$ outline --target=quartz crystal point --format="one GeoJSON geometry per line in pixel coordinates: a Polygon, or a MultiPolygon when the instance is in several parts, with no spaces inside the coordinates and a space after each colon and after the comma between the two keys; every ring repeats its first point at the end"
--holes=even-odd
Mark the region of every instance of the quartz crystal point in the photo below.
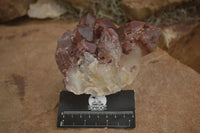
{"type": "Polygon", "coordinates": [[[140,60],[141,56],[145,55],[155,50],[161,33],[159,28],[153,27],[143,22],[133,21],[122,26],[118,28],[107,18],[96,19],[95,15],[87,14],[85,18],[82,19],[74,30],[67,30],[61,37],[58,41],[57,49],[55,55],[58,66],[60,70],[64,76],[64,82],[66,89],[78,95],[83,93],[90,94],[94,96],[100,96],[107,95],[118,92],[124,87],[131,84],[135,78],[139,71],[140,65],[140,60]]]}

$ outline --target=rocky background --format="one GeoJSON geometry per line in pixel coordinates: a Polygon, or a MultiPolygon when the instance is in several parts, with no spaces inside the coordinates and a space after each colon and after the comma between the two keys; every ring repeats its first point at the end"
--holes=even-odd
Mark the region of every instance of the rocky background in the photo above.
{"type": "Polygon", "coordinates": [[[200,46],[198,45],[200,33],[199,34],[200,8],[200,0],[150,0],[146,1],[142,0],[0,0],[0,21],[3,25],[12,23],[13,24],[20,21],[38,19],[45,21],[50,21],[61,20],[65,21],[71,19],[77,21],[84,16],[89,12],[93,13],[99,18],[104,17],[108,17],[117,24],[121,25],[132,20],[139,20],[144,21],[148,23],[162,28],[163,34],[159,47],[167,51],[170,55],[179,60],[183,63],[189,66],[198,72],[200,72],[200,46]]]}
{"type": "Polygon", "coordinates": [[[0,86],[0,133],[25,133],[70,132],[131,132],[143,133],[150,132],[165,132],[196,133],[200,132],[200,0],[150,0],[146,1],[142,0],[0,0],[0,7],[0,86]],[[59,91],[64,89],[62,81],[62,76],[57,67],[54,56],[58,38],[67,30],[75,27],[79,19],[89,12],[94,14],[98,17],[108,17],[118,25],[121,25],[132,20],[141,20],[153,25],[160,27],[162,30],[162,36],[159,43],[159,47],[156,51],[142,59],[142,63],[141,70],[135,82],[125,89],[134,89],[136,93],[136,129],[130,130],[98,129],[57,129],[56,124],[58,105],[59,91]]]}

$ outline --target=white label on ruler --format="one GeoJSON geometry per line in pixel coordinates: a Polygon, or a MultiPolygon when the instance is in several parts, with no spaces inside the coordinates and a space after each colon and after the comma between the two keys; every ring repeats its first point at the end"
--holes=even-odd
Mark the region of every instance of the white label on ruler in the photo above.
{"type": "Polygon", "coordinates": [[[96,97],[90,96],[88,100],[89,105],[88,108],[89,110],[94,111],[101,111],[106,110],[107,107],[106,102],[107,104],[107,100],[105,96],[98,96],[96,97]]]}

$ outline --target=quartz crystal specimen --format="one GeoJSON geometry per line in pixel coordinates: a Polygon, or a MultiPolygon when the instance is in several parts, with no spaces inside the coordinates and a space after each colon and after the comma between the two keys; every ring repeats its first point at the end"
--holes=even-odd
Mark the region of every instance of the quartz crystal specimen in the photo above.
{"type": "Polygon", "coordinates": [[[118,92],[124,87],[131,84],[135,78],[139,71],[140,65],[140,60],[141,56],[145,55],[153,51],[156,47],[161,33],[159,28],[153,27],[142,22],[137,21],[133,21],[122,26],[118,28],[107,18],[96,19],[95,15],[87,14],[85,18],[82,19],[74,30],[67,30],[61,37],[58,41],[57,49],[55,54],[57,63],[60,70],[64,76],[64,82],[66,89],[78,95],[83,93],[90,94],[94,96],[100,96],[107,95],[118,92]]]}

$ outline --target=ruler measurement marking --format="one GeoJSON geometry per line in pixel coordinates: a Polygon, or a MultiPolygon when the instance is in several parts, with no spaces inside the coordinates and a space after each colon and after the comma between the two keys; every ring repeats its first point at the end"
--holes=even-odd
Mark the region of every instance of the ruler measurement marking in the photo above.
{"type": "Polygon", "coordinates": [[[133,111],[115,111],[117,112],[113,111],[101,111],[103,112],[99,111],[63,111],[63,114],[69,114],[74,115],[87,114],[85,115],[89,114],[87,115],[94,114],[98,114],[96,115],[101,114],[106,114],[110,115],[114,114],[118,115],[119,114],[125,114],[123,115],[128,114],[133,114],[133,111]]]}
{"type": "Polygon", "coordinates": [[[63,126],[63,121],[60,121],[60,126],[63,126]]]}
{"type": "Polygon", "coordinates": [[[88,127],[88,126],[93,127],[98,127],[96,126],[103,127],[131,127],[131,120],[132,119],[134,119],[134,115],[133,111],[117,111],[119,112],[111,111],[101,111],[103,112],[95,111],[64,111],[62,112],[61,113],[61,114],[63,118],[60,122],[60,126],[63,127],[85,127],[83,126],[88,127]],[[88,117],[91,121],[91,115],[96,115],[96,119],[99,119],[100,117],[100,115],[104,115],[106,118],[106,124],[104,125],[98,125],[97,121],[96,123],[95,121],[93,125],[87,125],[87,120],[85,119],[84,118],[83,125],[78,125],[74,122],[72,122],[72,124],[65,125],[64,122],[65,115],[72,116],[70,117],[74,119],[74,116],[77,115],[80,117],[78,118],[83,118],[83,115],[88,115],[88,117]],[[117,115],[122,115],[125,120],[126,116],[126,115],[130,115],[132,116],[126,118],[131,118],[131,119],[128,119],[128,121],[127,125],[120,125],[120,124],[119,120],[115,125],[109,125],[109,121],[108,118],[112,116],[113,118],[113,115],[115,119],[119,116],[117,115]]]}
{"type": "Polygon", "coordinates": [[[79,118],[83,118],[84,113],[85,114],[88,115],[89,120],[91,118],[91,114],[97,115],[96,116],[97,120],[98,119],[100,118],[99,114],[104,115],[105,115],[106,119],[106,125],[98,125],[96,121],[94,124],[95,125],[87,125],[87,120],[84,120],[84,121],[83,125],[80,125],[83,126],[107,126],[105,127],[114,126],[119,126],[117,127],[122,126],[122,127],[125,126],[129,126],[130,128],[131,124],[131,120],[129,118],[128,123],[129,121],[128,125],[120,125],[119,121],[118,123],[117,121],[116,125],[109,125],[109,120],[107,119],[111,116],[109,115],[114,115],[115,120],[118,116],[116,116],[121,114],[123,115],[123,119],[124,117],[125,119],[127,114],[131,114],[131,118],[135,118],[134,117],[133,111],[122,111],[118,112],[110,111],[104,111],[100,112],[96,111],[98,112],[90,111],[92,112],[86,111],[64,111],[60,114],[62,114],[63,120],[61,120],[60,125],[60,126],[64,127],[62,126],[80,126],[75,124],[75,122],[72,123],[72,125],[71,124],[67,125],[64,125],[64,121],[65,115],[69,115],[70,116],[71,114],[71,118],[74,118],[74,115],[79,115],[79,118]]]}
{"type": "MultiPolygon", "coordinates": [[[[108,127],[106,126],[115,127],[128,127],[130,125],[73,125],[73,127],[77,127],[75,126],[80,127],[85,127],[83,126],[89,127],[87,126],[94,127],[96,126],[101,127],[108,127]]],[[[64,125],[61,127],[72,127],[72,125],[64,125]]]]}

